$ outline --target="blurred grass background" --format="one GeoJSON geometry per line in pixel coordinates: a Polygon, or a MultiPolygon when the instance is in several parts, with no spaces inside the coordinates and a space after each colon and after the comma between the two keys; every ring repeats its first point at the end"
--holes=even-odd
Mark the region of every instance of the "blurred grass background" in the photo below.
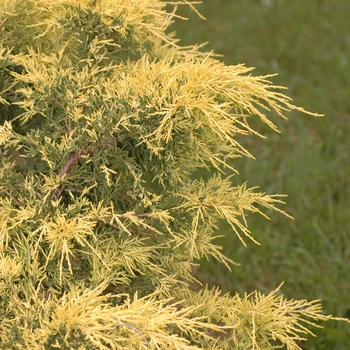
{"type": "MultiPolygon", "coordinates": [[[[278,73],[273,79],[274,84],[288,87],[286,93],[293,98],[295,104],[311,111],[326,114],[320,119],[297,113],[290,113],[288,122],[271,113],[270,117],[278,126],[281,134],[275,133],[257,121],[252,123],[255,129],[265,135],[266,139],[251,136],[242,138],[241,142],[257,159],[238,159],[234,165],[240,174],[233,179],[238,183],[248,182],[249,187],[258,186],[269,194],[282,193],[288,194],[287,205],[283,208],[296,219],[290,220],[277,213],[270,212],[271,222],[256,215],[249,215],[248,222],[250,230],[261,246],[248,241],[248,248],[243,247],[233,233],[224,225],[220,227],[220,233],[227,236],[218,242],[224,247],[225,254],[242,266],[232,267],[232,273],[215,261],[210,260],[199,269],[197,276],[204,283],[219,285],[225,291],[245,293],[256,289],[268,293],[284,281],[282,291],[288,298],[309,299],[321,299],[325,313],[340,317],[350,317],[350,110],[350,0],[329,1],[325,0],[206,0],[196,8],[208,19],[204,22],[192,11],[182,6],[178,12],[191,20],[187,21],[177,20],[170,30],[175,30],[182,46],[210,41],[204,51],[212,50],[224,56],[220,59],[229,64],[245,63],[248,67],[256,67],[254,74],[258,75],[278,73]]],[[[322,325],[326,328],[314,330],[317,336],[301,346],[306,349],[350,350],[350,325],[342,322],[329,322],[322,325]]]]}

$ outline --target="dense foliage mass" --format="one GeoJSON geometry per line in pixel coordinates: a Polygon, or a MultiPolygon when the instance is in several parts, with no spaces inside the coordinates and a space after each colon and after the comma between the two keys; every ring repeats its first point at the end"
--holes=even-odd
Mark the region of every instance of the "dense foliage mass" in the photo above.
{"type": "Polygon", "coordinates": [[[179,47],[174,36],[165,32],[176,13],[176,2],[171,6],[159,0],[0,0],[0,265],[1,311],[0,344],[3,349],[270,349],[284,344],[289,349],[300,349],[298,343],[309,330],[304,326],[332,318],[321,314],[319,302],[287,300],[275,291],[265,296],[258,292],[243,296],[222,295],[219,290],[203,288],[200,292],[191,291],[187,282],[195,280],[191,273],[195,259],[212,256],[228,266],[230,262],[215,243],[216,227],[219,220],[225,219],[244,244],[246,239],[255,240],[248,229],[245,217],[247,212],[260,212],[259,206],[277,210],[275,204],[282,203],[278,196],[270,196],[248,188],[246,184],[236,187],[230,183],[235,158],[251,155],[234,140],[237,134],[248,135],[255,132],[249,126],[249,116],[257,117],[273,128],[265,113],[272,110],[283,117],[283,112],[298,108],[264,77],[253,77],[244,65],[228,66],[221,63],[211,54],[203,54],[195,47],[179,47]],[[210,170],[206,179],[193,177],[200,168],[210,170]]]}

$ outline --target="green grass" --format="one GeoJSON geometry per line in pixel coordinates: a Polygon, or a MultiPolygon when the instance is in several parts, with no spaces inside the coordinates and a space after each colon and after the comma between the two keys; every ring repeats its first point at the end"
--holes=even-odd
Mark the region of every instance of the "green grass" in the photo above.
{"type": "MultiPolygon", "coordinates": [[[[350,0],[329,1],[315,0],[206,0],[196,8],[208,19],[202,21],[191,11],[182,8],[180,12],[191,21],[178,21],[170,28],[176,31],[183,45],[209,42],[206,49],[223,55],[222,60],[228,64],[244,63],[248,66],[256,67],[255,74],[279,73],[272,82],[290,88],[286,92],[296,104],[314,112],[325,113],[322,119],[291,112],[288,121],[280,120],[272,113],[271,118],[279,127],[281,134],[274,133],[257,121],[253,121],[253,127],[265,135],[266,140],[253,136],[241,139],[242,144],[255,156],[257,160],[239,159],[234,164],[240,174],[233,179],[239,184],[247,180],[250,186],[258,186],[269,194],[284,193],[288,195],[284,209],[296,219],[288,219],[277,213],[270,213],[271,221],[255,215],[248,216],[248,224],[253,235],[262,245],[257,247],[251,241],[245,249],[224,224],[220,228],[221,233],[227,236],[219,241],[227,255],[242,266],[233,268],[231,273],[214,260],[203,264],[197,275],[204,283],[219,285],[223,290],[242,293],[258,289],[267,293],[284,281],[282,292],[290,298],[321,299],[325,312],[339,317],[350,314],[350,136],[350,37],[349,26],[350,0]]],[[[315,331],[319,337],[310,339],[305,345],[305,349],[350,350],[350,325],[340,322],[324,323],[325,328],[315,331]]]]}

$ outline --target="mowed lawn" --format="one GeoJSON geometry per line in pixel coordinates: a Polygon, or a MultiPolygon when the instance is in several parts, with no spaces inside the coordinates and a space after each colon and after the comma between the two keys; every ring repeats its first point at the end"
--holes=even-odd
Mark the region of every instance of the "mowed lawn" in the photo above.
{"type": "MultiPolygon", "coordinates": [[[[252,74],[260,75],[278,73],[272,80],[274,84],[288,87],[285,93],[293,98],[295,104],[314,112],[323,113],[325,117],[317,118],[299,113],[288,113],[289,120],[280,119],[274,112],[270,114],[271,120],[279,126],[280,134],[270,130],[253,116],[250,124],[267,138],[262,139],[255,135],[238,139],[257,159],[239,159],[233,164],[240,173],[232,179],[238,184],[248,181],[248,186],[259,186],[261,191],[271,194],[280,193],[287,194],[286,205],[280,207],[296,219],[291,220],[278,213],[266,212],[272,219],[268,220],[258,215],[248,215],[248,224],[253,236],[260,242],[260,247],[248,241],[248,248],[243,247],[235,235],[223,223],[218,233],[226,236],[218,241],[228,256],[242,265],[233,267],[231,272],[215,261],[203,262],[196,276],[204,283],[218,285],[225,291],[244,293],[256,289],[268,293],[285,281],[281,291],[289,298],[308,299],[321,299],[325,313],[341,317],[350,317],[350,19],[350,0],[327,1],[323,0],[205,0],[197,8],[208,20],[202,20],[193,12],[182,6],[178,12],[191,20],[187,21],[178,20],[170,29],[176,31],[182,45],[196,44],[209,41],[205,51],[213,50],[224,56],[220,59],[229,64],[245,63],[248,67],[256,67],[252,74]]],[[[338,322],[323,323],[324,329],[313,329],[318,336],[301,345],[306,349],[350,350],[350,324],[338,322]]]]}

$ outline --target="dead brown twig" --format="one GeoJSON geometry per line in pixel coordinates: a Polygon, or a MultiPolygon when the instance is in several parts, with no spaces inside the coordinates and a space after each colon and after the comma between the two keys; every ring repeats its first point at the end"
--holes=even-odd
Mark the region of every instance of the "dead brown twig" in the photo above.
{"type": "Polygon", "coordinates": [[[4,190],[4,193],[12,199],[15,204],[19,207],[21,206],[21,204],[11,193],[6,190],[4,190]]]}
{"type": "MultiPolygon", "coordinates": [[[[58,174],[61,178],[62,177],[66,174],[70,173],[72,168],[79,160],[82,156],[87,155],[92,155],[93,151],[93,150],[92,146],[88,146],[85,150],[76,151],[71,153],[68,159],[64,165],[60,170],[58,174]]],[[[64,190],[64,186],[62,185],[55,190],[51,197],[51,200],[57,200],[61,195],[64,190]]]]}

